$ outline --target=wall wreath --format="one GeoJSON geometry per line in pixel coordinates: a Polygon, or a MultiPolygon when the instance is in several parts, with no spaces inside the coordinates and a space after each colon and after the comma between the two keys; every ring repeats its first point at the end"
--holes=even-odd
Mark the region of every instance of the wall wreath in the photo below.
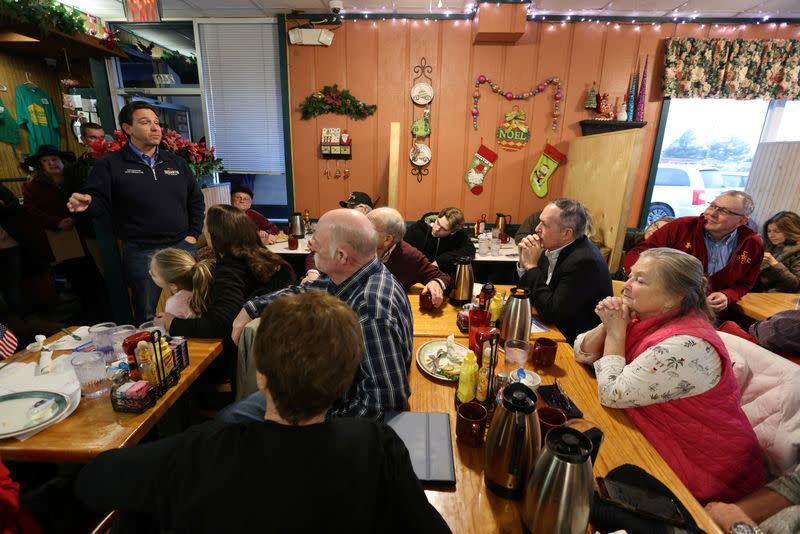
{"type": "Polygon", "coordinates": [[[362,120],[373,114],[376,111],[377,105],[368,105],[352,96],[348,89],[339,90],[336,84],[329,86],[325,86],[321,91],[313,93],[304,100],[300,107],[303,120],[308,120],[319,115],[331,113],[346,115],[356,120],[362,120]]]}

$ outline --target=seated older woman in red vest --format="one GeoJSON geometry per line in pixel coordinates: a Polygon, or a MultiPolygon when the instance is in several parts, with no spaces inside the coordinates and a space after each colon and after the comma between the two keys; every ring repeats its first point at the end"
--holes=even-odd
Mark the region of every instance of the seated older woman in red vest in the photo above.
{"type": "Polygon", "coordinates": [[[605,406],[623,409],[699,501],[735,501],[761,487],[765,481],[762,454],[755,434],[740,406],[740,394],[726,347],[708,320],[713,316],[705,297],[706,281],[700,261],[683,252],[667,248],[656,248],[644,251],[634,265],[620,297],[608,297],[598,304],[595,311],[602,321],[601,325],[575,338],[575,359],[582,363],[593,363],[597,378],[600,402],[605,406]]]}

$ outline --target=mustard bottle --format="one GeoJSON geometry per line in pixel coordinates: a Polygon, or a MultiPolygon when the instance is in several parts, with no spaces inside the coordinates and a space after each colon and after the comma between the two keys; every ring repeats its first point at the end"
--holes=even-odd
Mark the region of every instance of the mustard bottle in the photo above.
{"type": "Polygon", "coordinates": [[[465,403],[473,400],[475,397],[478,369],[476,356],[472,350],[469,350],[465,356],[461,368],[456,396],[457,403],[465,403]]]}
{"type": "Polygon", "coordinates": [[[503,305],[503,297],[501,293],[497,292],[491,299],[489,304],[490,320],[491,324],[495,324],[502,316],[504,306],[503,305]]]}

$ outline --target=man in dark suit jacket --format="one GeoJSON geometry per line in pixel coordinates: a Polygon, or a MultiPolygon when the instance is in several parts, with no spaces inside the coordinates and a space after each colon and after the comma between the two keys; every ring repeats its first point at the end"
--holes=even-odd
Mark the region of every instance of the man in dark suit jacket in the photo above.
{"type": "Polygon", "coordinates": [[[595,307],[599,301],[612,294],[611,280],[607,264],[597,247],[588,240],[585,234],[587,216],[584,206],[575,200],[561,198],[543,208],[535,233],[524,238],[519,244],[520,254],[518,269],[521,278],[519,286],[529,288],[531,292],[531,303],[545,323],[553,324],[560,329],[569,343],[579,334],[596,326],[600,321],[594,312],[595,307]]]}

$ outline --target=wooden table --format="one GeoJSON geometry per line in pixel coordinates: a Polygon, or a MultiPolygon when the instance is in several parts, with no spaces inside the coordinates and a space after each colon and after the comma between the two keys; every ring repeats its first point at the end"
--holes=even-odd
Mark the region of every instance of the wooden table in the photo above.
{"type": "Polygon", "coordinates": [[[764,320],[782,311],[798,309],[798,298],[800,298],[800,294],[794,293],[748,293],[734,305],[736,311],[756,321],[764,320]]]}
{"type": "MultiPolygon", "coordinates": [[[[67,418],[24,441],[19,441],[15,438],[0,439],[0,456],[5,460],[56,462],[87,462],[100,453],[108,450],[135,445],[146,435],[167,411],[220,353],[222,349],[222,340],[198,340],[192,339],[188,341],[190,364],[182,371],[179,383],[170,389],[157,402],[155,406],[140,414],[114,412],[108,394],[94,399],[82,398],[78,408],[67,418]]],[[[22,362],[38,361],[39,353],[32,353],[17,360],[22,362]]],[[[50,337],[48,343],[64,335],[60,334],[50,337]]],[[[66,353],[70,351],[57,351],[53,358],[66,353]]]]}
{"type": "MultiPolygon", "coordinates": [[[[522,502],[500,498],[487,489],[483,480],[484,447],[474,448],[458,443],[455,433],[456,415],[454,405],[455,383],[432,379],[423,373],[414,362],[408,378],[412,392],[409,404],[412,411],[436,411],[449,413],[456,471],[456,489],[426,486],[426,496],[448,523],[454,533],[518,533],[522,531],[520,517],[522,502]]],[[[669,487],[687,508],[701,528],[707,532],[721,534],[720,530],[659,454],[631,422],[623,410],[605,408],[597,401],[597,385],[590,369],[575,362],[569,345],[560,342],[555,365],[549,368],[538,369],[527,365],[541,375],[543,384],[551,384],[557,377],[569,396],[584,413],[584,417],[601,428],[605,435],[594,469],[594,476],[603,476],[612,469],[624,463],[630,463],[642,467],[669,487]]],[[[439,337],[415,337],[415,350],[425,342],[439,337]]]]}
{"type": "MultiPolygon", "coordinates": [[[[431,336],[446,337],[454,333],[457,338],[467,338],[469,334],[460,332],[456,324],[457,315],[460,308],[447,303],[437,309],[429,311],[420,311],[419,306],[419,295],[422,289],[421,285],[417,284],[410,289],[408,296],[413,316],[414,326],[414,336],[431,336]]],[[[532,340],[542,337],[549,338],[559,342],[567,342],[564,336],[558,328],[553,325],[545,325],[550,329],[544,333],[532,332],[530,338],[532,340]]],[[[496,285],[496,289],[508,292],[512,286],[506,285],[496,285]]],[[[533,317],[537,317],[534,309],[533,317]]]]}

